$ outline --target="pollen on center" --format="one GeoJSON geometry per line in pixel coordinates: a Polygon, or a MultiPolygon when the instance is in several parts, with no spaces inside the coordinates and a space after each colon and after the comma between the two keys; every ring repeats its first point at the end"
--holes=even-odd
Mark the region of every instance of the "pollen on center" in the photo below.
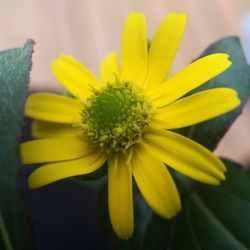
{"type": "Polygon", "coordinates": [[[82,111],[82,126],[89,140],[96,146],[104,148],[107,152],[125,150],[127,149],[139,141],[142,137],[143,131],[150,123],[153,112],[152,106],[144,94],[142,89],[132,82],[128,81],[121,81],[117,80],[112,83],[108,83],[98,91],[94,91],[93,95],[86,102],[82,111]]]}

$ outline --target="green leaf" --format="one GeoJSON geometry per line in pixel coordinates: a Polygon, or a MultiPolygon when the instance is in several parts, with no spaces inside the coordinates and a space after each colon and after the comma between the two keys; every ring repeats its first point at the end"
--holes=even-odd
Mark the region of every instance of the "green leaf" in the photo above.
{"type": "Polygon", "coordinates": [[[230,59],[232,62],[232,66],[220,75],[209,81],[200,87],[196,89],[192,93],[208,89],[222,87],[226,87],[234,89],[238,92],[241,101],[241,105],[236,109],[226,114],[205,122],[180,130],[180,133],[200,143],[205,146],[211,150],[215,149],[218,143],[241,112],[250,94],[250,68],[246,61],[241,45],[239,41],[236,37],[229,37],[218,41],[211,45],[202,53],[201,57],[214,53],[226,53],[230,55],[230,59]]]}
{"type": "Polygon", "coordinates": [[[18,139],[20,136],[21,127],[23,118],[23,113],[24,103],[27,92],[27,85],[29,81],[29,74],[31,67],[31,59],[34,41],[28,40],[22,48],[11,49],[0,53],[0,138],[1,145],[0,156],[0,241],[0,248],[9,250],[13,249],[17,250],[22,249],[33,249],[29,233],[29,229],[27,217],[22,198],[23,193],[21,185],[21,165],[19,160],[18,139]]]}
{"type": "Polygon", "coordinates": [[[172,240],[173,234],[175,230],[175,225],[176,221],[175,219],[171,220],[167,220],[162,218],[156,214],[153,214],[150,219],[145,235],[143,239],[143,242],[140,249],[143,250],[157,250],[170,249],[172,240]]]}
{"type": "Polygon", "coordinates": [[[190,192],[185,194],[182,211],[178,216],[171,221],[166,220],[156,215],[153,216],[147,229],[147,232],[141,249],[152,250],[161,250],[165,249],[178,250],[194,250],[198,249],[207,250],[213,249],[228,250],[228,249],[237,250],[250,249],[250,192],[250,174],[242,172],[242,168],[238,165],[225,159],[224,162],[228,169],[227,178],[220,186],[212,186],[196,183],[190,192]]]}
{"type": "Polygon", "coordinates": [[[224,162],[228,169],[226,181],[219,187],[208,186],[200,184],[197,184],[195,191],[191,192],[188,197],[177,225],[175,241],[174,242],[174,249],[228,249],[233,249],[237,250],[244,249],[250,249],[250,195],[249,191],[250,187],[250,174],[242,172],[240,166],[230,161],[224,161],[224,162]]]}

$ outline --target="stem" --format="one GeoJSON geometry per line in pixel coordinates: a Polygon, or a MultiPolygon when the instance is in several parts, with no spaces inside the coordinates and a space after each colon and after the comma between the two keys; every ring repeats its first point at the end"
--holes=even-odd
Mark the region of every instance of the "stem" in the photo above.
{"type": "Polygon", "coordinates": [[[6,250],[14,250],[14,248],[13,248],[8,234],[4,221],[1,211],[0,212],[0,233],[2,236],[2,237],[6,250]]]}

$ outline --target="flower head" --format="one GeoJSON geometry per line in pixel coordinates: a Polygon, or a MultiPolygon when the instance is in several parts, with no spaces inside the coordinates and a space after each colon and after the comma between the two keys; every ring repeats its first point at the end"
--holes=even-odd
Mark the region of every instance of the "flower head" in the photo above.
{"type": "Polygon", "coordinates": [[[29,97],[26,104],[26,115],[34,119],[32,131],[36,139],[21,144],[21,155],[24,164],[44,163],[29,176],[28,182],[30,188],[37,188],[64,178],[91,173],[99,168],[108,160],[108,180],[109,210],[111,222],[115,231],[120,238],[126,239],[130,238],[133,232],[133,214],[132,181],[132,175],[144,198],[154,211],[165,218],[171,218],[182,208],[178,192],[174,182],[168,171],[168,166],[196,180],[217,186],[224,178],[225,167],[222,162],[207,149],[195,142],[170,130],[184,127],[204,121],[229,111],[238,106],[240,102],[235,91],[228,88],[217,88],[182,97],[189,92],[227,69],[231,64],[226,54],[212,54],[197,60],[172,76],[168,77],[171,66],[184,31],[186,20],[185,14],[170,14],[162,22],[156,32],[148,50],[145,20],[144,14],[133,13],[128,16],[123,29],[121,47],[121,66],[119,65],[117,54],[113,52],[105,58],[101,64],[100,70],[101,80],[97,79],[88,69],[73,58],[66,55],[61,56],[52,62],[52,71],[56,77],[73,97],[60,96],[55,94],[41,93],[34,94],[29,97]]]}

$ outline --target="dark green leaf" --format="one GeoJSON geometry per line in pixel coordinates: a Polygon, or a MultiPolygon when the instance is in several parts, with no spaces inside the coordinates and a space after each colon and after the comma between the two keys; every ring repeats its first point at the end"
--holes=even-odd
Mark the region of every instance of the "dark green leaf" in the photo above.
{"type": "Polygon", "coordinates": [[[206,250],[215,249],[233,249],[237,250],[244,249],[250,249],[250,196],[249,192],[250,186],[250,174],[241,172],[240,166],[228,161],[224,162],[228,169],[227,178],[219,187],[208,186],[200,184],[197,184],[196,191],[191,192],[187,199],[181,215],[178,221],[177,225],[174,249],[202,249],[206,250]]]}
{"type": "Polygon", "coordinates": [[[171,220],[167,220],[162,218],[155,214],[153,214],[148,225],[147,230],[144,237],[143,242],[141,246],[141,250],[157,250],[170,249],[172,238],[174,234],[175,230],[175,227],[176,219],[171,220]]]}
{"type": "Polygon", "coordinates": [[[0,236],[0,241],[3,245],[2,249],[21,249],[26,250],[32,248],[32,243],[30,239],[29,230],[26,213],[22,199],[20,168],[18,144],[18,139],[22,124],[24,103],[27,92],[27,85],[29,81],[29,74],[31,67],[31,58],[33,50],[33,41],[28,40],[22,48],[11,49],[0,53],[0,138],[1,145],[0,156],[0,236]]]}
{"type": "MultiPolygon", "coordinates": [[[[179,218],[179,217],[174,218],[171,220],[167,220],[161,217],[154,213],[150,218],[145,234],[142,245],[141,250],[160,250],[171,249],[172,243],[175,236],[175,232],[176,224],[179,218]]],[[[189,194],[191,187],[192,189],[193,184],[192,180],[185,176],[171,169],[168,169],[175,180],[180,194],[183,198],[188,192],[189,194]]],[[[188,235],[185,233],[186,237],[188,235]]]]}
{"type": "Polygon", "coordinates": [[[226,114],[216,118],[181,130],[181,133],[198,142],[205,146],[211,150],[214,150],[220,140],[224,135],[232,124],[242,111],[242,109],[248,98],[250,94],[250,68],[246,61],[242,48],[239,41],[236,37],[230,37],[223,39],[216,42],[210,46],[202,53],[201,57],[214,53],[226,53],[230,55],[230,59],[233,63],[231,67],[227,70],[221,74],[195,90],[193,93],[203,90],[220,87],[228,87],[234,89],[238,92],[241,101],[241,105],[236,109],[226,114]]]}
{"type": "Polygon", "coordinates": [[[143,244],[141,249],[152,250],[163,250],[167,249],[176,250],[193,250],[197,249],[208,250],[212,249],[229,250],[227,249],[237,250],[250,249],[250,195],[249,191],[250,187],[250,173],[243,173],[240,166],[227,160],[223,161],[228,168],[227,179],[219,186],[212,186],[196,183],[193,188],[183,198],[183,207],[181,213],[171,221],[166,220],[156,215],[152,216],[146,232],[143,244]]]}

